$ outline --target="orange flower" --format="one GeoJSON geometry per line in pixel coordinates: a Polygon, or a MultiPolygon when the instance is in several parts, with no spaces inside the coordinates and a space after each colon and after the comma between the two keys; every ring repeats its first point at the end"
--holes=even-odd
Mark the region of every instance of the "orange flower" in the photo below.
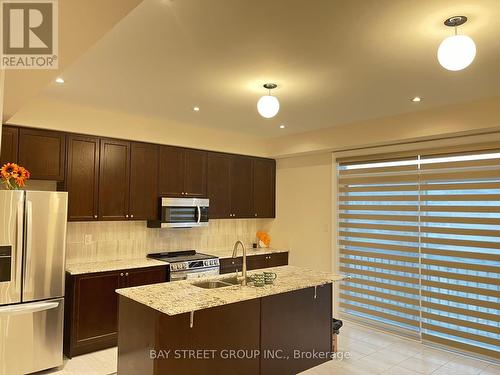
{"type": "Polygon", "coordinates": [[[261,241],[267,246],[269,246],[270,242],[270,237],[267,232],[262,231],[258,231],[257,234],[257,238],[261,241]]]}
{"type": "Polygon", "coordinates": [[[17,178],[28,179],[30,178],[30,172],[26,169],[23,167],[19,167],[17,173],[17,178]]]}
{"type": "Polygon", "coordinates": [[[17,177],[16,176],[15,181],[19,188],[20,187],[24,187],[25,185],[25,178],[23,177],[17,177]]]}
{"type": "Polygon", "coordinates": [[[0,172],[3,178],[6,179],[10,178],[11,177],[15,174],[17,174],[19,170],[19,166],[17,164],[13,163],[7,163],[3,165],[3,166],[0,170],[0,172]]]}

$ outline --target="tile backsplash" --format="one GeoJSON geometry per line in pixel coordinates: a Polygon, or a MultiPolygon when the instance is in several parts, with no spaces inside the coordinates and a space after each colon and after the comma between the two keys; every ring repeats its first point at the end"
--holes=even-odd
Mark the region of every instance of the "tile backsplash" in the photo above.
{"type": "Polygon", "coordinates": [[[67,245],[66,260],[68,264],[86,262],[140,258],[151,252],[170,251],[192,249],[203,251],[230,249],[238,239],[249,245],[256,241],[256,231],[261,230],[270,230],[273,219],[247,219],[225,220],[210,220],[209,226],[204,228],[176,229],[156,229],[146,228],[146,221],[88,222],[69,222],[67,232],[67,245]]]}

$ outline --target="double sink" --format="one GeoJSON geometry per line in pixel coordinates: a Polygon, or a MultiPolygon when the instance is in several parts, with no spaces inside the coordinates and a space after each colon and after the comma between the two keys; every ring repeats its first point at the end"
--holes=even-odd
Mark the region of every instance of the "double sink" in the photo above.
{"type": "MultiPolygon", "coordinates": [[[[239,285],[241,285],[242,281],[243,280],[240,280],[236,277],[228,277],[230,278],[226,278],[219,280],[209,280],[200,282],[196,282],[191,285],[195,285],[194,286],[206,289],[214,289],[232,286],[239,285]]],[[[247,286],[250,281],[252,281],[250,277],[247,277],[247,286]]]]}

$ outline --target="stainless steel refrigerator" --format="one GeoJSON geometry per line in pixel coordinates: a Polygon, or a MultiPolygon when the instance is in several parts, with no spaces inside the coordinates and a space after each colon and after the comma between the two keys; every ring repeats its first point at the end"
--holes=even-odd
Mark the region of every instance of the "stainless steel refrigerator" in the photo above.
{"type": "Polygon", "coordinates": [[[67,218],[67,192],[19,191],[0,191],[0,375],[10,375],[25,374],[58,366],[62,364],[65,261],[66,226],[67,218]]]}

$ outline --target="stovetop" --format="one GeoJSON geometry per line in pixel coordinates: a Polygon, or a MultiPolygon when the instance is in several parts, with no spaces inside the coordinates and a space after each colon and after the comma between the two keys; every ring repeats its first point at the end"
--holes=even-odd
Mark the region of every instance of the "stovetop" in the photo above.
{"type": "Polygon", "coordinates": [[[154,253],[148,254],[147,257],[154,259],[171,263],[174,262],[184,262],[188,261],[199,260],[211,259],[218,258],[215,256],[196,252],[196,250],[187,250],[183,251],[165,252],[154,253]]]}

